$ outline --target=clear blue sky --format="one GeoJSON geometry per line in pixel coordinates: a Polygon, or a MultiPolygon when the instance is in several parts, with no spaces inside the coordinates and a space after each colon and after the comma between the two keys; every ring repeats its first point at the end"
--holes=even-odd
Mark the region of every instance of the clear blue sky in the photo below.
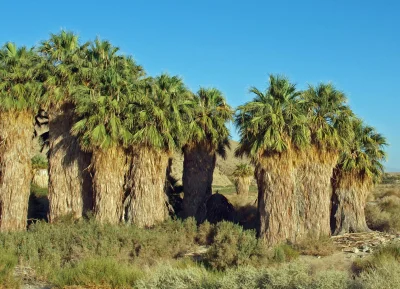
{"type": "MultiPolygon", "coordinates": [[[[13,41],[20,45],[34,45],[63,28],[77,32],[84,41],[93,39],[97,35],[120,47],[123,53],[130,54],[152,75],[167,72],[180,75],[192,91],[201,86],[214,86],[223,91],[230,104],[234,107],[253,98],[248,92],[249,86],[265,87],[268,74],[273,73],[285,74],[302,89],[309,83],[331,81],[348,95],[350,105],[359,116],[386,136],[390,144],[387,167],[400,170],[400,103],[399,92],[396,88],[400,83],[400,5],[398,1],[306,0],[300,1],[222,0],[92,1],[44,1],[3,1],[2,6],[0,42],[13,41]]],[[[232,127],[232,136],[237,139],[237,134],[232,127]]]]}

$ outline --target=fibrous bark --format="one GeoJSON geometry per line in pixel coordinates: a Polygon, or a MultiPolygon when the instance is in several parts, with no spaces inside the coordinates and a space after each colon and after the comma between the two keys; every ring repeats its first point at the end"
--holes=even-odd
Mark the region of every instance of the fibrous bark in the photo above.
{"type": "Polygon", "coordinates": [[[326,236],[330,236],[331,232],[330,222],[331,210],[331,201],[332,193],[331,178],[338,159],[338,154],[333,152],[327,152],[323,153],[315,150],[310,150],[302,160],[295,173],[295,189],[298,219],[299,221],[296,230],[298,233],[298,238],[312,237],[317,239],[326,236]]]}
{"type": "Polygon", "coordinates": [[[50,206],[49,221],[53,222],[62,217],[67,215],[71,215],[75,218],[79,218],[89,211],[93,209],[93,202],[92,183],[91,176],[88,170],[91,160],[91,154],[81,151],[77,137],[71,135],[70,131],[74,121],[73,105],[67,104],[62,107],[58,112],[53,112],[49,113],[49,200],[50,206]]]}
{"type": "Polygon", "coordinates": [[[265,240],[268,245],[275,245],[287,241],[295,242],[297,235],[296,228],[298,220],[296,213],[296,200],[294,196],[294,185],[295,179],[294,172],[295,170],[293,160],[289,153],[282,153],[281,155],[269,156],[261,158],[256,165],[255,170],[255,175],[258,187],[258,210],[257,214],[258,220],[258,231],[259,237],[265,240]]]}
{"type": "Polygon", "coordinates": [[[92,165],[93,177],[94,205],[95,218],[101,223],[117,224],[122,221],[123,213],[123,199],[125,191],[124,185],[125,183],[125,178],[128,171],[128,158],[124,149],[116,147],[105,150],[97,149],[93,151],[92,165]]]}
{"type": "Polygon", "coordinates": [[[249,192],[249,188],[251,181],[251,177],[247,176],[242,176],[244,177],[237,177],[235,180],[235,185],[237,194],[243,196],[247,197],[249,192]]]}
{"type": "Polygon", "coordinates": [[[183,175],[182,179],[184,192],[183,207],[185,217],[194,216],[198,222],[203,222],[206,214],[206,209],[205,205],[207,200],[212,194],[213,173],[215,168],[216,160],[216,156],[215,151],[207,144],[202,143],[184,147],[184,154],[183,175]]]}
{"type": "Polygon", "coordinates": [[[166,179],[169,156],[167,152],[157,150],[143,146],[135,148],[132,155],[132,160],[129,178],[129,182],[128,195],[125,201],[125,220],[129,223],[134,224],[139,227],[150,227],[166,220],[168,216],[167,197],[165,192],[166,186],[166,179]]]}
{"type": "Polygon", "coordinates": [[[335,212],[331,212],[334,214],[334,235],[339,235],[347,233],[356,233],[370,231],[367,225],[364,211],[368,194],[372,184],[369,180],[352,175],[349,173],[344,173],[339,175],[335,176],[334,185],[334,192],[337,202],[337,208],[335,212]]]}
{"type": "Polygon", "coordinates": [[[27,225],[28,204],[30,192],[30,185],[32,177],[31,161],[33,142],[33,115],[28,112],[3,112],[0,116],[0,232],[25,230],[27,225]]]}

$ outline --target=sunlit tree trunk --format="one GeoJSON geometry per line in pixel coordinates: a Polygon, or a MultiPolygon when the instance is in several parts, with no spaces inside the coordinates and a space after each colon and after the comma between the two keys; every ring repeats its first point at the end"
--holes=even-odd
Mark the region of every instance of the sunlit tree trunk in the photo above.
{"type": "Polygon", "coordinates": [[[295,191],[297,202],[297,209],[299,222],[296,230],[300,238],[312,237],[318,239],[318,238],[331,235],[330,217],[331,215],[331,199],[333,190],[331,183],[331,178],[338,159],[338,154],[329,152],[321,152],[311,149],[304,157],[301,164],[296,171],[295,176],[295,191]]]}
{"type": "Polygon", "coordinates": [[[337,208],[335,212],[332,212],[334,215],[335,224],[334,229],[334,235],[339,235],[347,233],[353,233],[369,231],[366,221],[364,208],[365,209],[367,197],[373,183],[366,179],[360,179],[358,176],[344,173],[337,176],[334,182],[334,192],[337,202],[337,208]]]}
{"type": "Polygon", "coordinates": [[[206,143],[198,144],[190,146],[185,146],[184,151],[183,178],[182,177],[184,191],[183,206],[184,215],[187,217],[194,216],[198,222],[204,221],[206,210],[205,205],[207,200],[212,194],[213,173],[215,168],[216,160],[216,155],[214,150],[206,143]]]}
{"type": "Polygon", "coordinates": [[[283,154],[261,158],[256,165],[255,172],[258,188],[258,210],[257,214],[258,220],[258,231],[259,237],[265,240],[268,245],[275,245],[287,241],[295,242],[297,236],[296,227],[298,222],[296,209],[297,207],[296,200],[294,196],[294,186],[295,178],[292,158],[288,152],[283,154]]]}
{"type": "Polygon", "coordinates": [[[128,158],[124,149],[116,147],[105,150],[98,149],[93,151],[92,167],[93,175],[94,207],[95,217],[100,223],[117,224],[122,221],[123,213],[123,199],[125,191],[125,178],[128,171],[128,158]]]}
{"type": "Polygon", "coordinates": [[[30,192],[30,185],[32,178],[32,171],[31,162],[33,143],[33,133],[34,129],[33,120],[33,115],[28,112],[2,112],[0,115],[0,232],[25,230],[27,225],[28,204],[30,192]]]}
{"type": "Polygon", "coordinates": [[[75,218],[79,218],[89,211],[93,209],[92,179],[88,170],[91,160],[91,154],[82,151],[77,138],[71,135],[70,131],[74,120],[73,105],[65,105],[58,112],[49,112],[49,204],[49,219],[51,223],[62,217],[70,214],[75,218]]]}
{"type": "Polygon", "coordinates": [[[164,221],[168,218],[168,200],[165,192],[166,186],[166,179],[169,156],[167,152],[155,150],[144,146],[135,149],[132,155],[131,171],[129,177],[129,195],[125,203],[125,220],[129,223],[133,224],[139,227],[150,227],[164,221]]]}

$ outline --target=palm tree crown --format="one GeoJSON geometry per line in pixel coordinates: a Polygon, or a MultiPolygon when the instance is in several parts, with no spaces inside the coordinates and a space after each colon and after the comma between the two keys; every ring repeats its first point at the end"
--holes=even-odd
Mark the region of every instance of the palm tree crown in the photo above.
{"type": "Polygon", "coordinates": [[[87,52],[89,61],[85,65],[85,69],[91,70],[89,74],[92,76],[89,81],[83,80],[81,85],[77,86],[72,92],[76,105],[76,110],[79,120],[75,124],[72,129],[73,134],[79,135],[82,148],[89,151],[96,147],[103,149],[121,145],[128,146],[132,137],[130,120],[134,119],[131,102],[137,98],[138,92],[138,76],[137,71],[140,70],[135,63],[132,58],[117,55],[118,48],[114,47],[107,41],[102,42],[97,39],[94,45],[89,48],[87,52]]]}
{"type": "Polygon", "coordinates": [[[253,170],[250,165],[245,163],[240,163],[242,164],[237,165],[235,170],[234,171],[232,175],[236,178],[243,177],[249,177],[253,175],[253,170]]]}
{"type": "Polygon", "coordinates": [[[192,104],[193,108],[192,118],[188,126],[189,130],[188,137],[188,144],[199,143],[206,142],[222,156],[225,157],[225,147],[229,147],[229,131],[226,125],[228,121],[232,120],[233,116],[233,109],[227,104],[222,92],[215,88],[200,88],[196,95],[194,95],[192,104]]]}
{"type": "Polygon", "coordinates": [[[38,111],[42,95],[42,90],[41,73],[37,66],[40,60],[36,53],[32,49],[28,49],[25,47],[18,47],[13,43],[7,43],[0,49],[0,110],[7,111],[19,111],[23,110],[38,111]]]}
{"type": "Polygon", "coordinates": [[[343,145],[351,130],[350,125],[350,120],[353,116],[351,109],[346,105],[347,99],[344,93],[338,90],[331,84],[320,84],[317,86],[310,86],[302,95],[302,106],[307,116],[309,128],[311,132],[311,143],[320,149],[332,149],[336,150],[343,145]]]}
{"type": "Polygon", "coordinates": [[[167,74],[163,74],[155,78],[149,78],[145,79],[141,86],[140,92],[141,96],[135,103],[130,106],[135,117],[130,121],[133,129],[132,144],[135,146],[145,146],[156,149],[170,151],[180,147],[183,139],[183,135],[184,121],[187,121],[190,114],[189,108],[190,94],[184,85],[182,79],[176,76],[170,76],[167,74]]]}
{"type": "Polygon", "coordinates": [[[269,86],[264,93],[253,87],[249,91],[256,95],[253,100],[241,106],[239,106],[235,121],[238,128],[241,139],[240,144],[236,152],[237,156],[245,154],[249,156],[253,159],[264,153],[270,154],[283,152],[294,147],[300,148],[309,144],[309,131],[306,125],[306,119],[302,110],[300,95],[294,84],[290,83],[286,77],[269,75],[269,86]]]}
{"type": "Polygon", "coordinates": [[[353,131],[351,140],[349,142],[347,149],[342,152],[339,162],[338,168],[343,173],[350,173],[362,180],[369,180],[373,182],[379,181],[384,171],[384,168],[381,162],[387,157],[384,148],[387,144],[386,139],[372,127],[364,124],[360,119],[354,119],[351,124],[352,129],[353,131]]]}

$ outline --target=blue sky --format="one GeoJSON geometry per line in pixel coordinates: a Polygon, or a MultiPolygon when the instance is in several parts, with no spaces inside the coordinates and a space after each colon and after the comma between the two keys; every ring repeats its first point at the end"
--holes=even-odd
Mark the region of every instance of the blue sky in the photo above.
{"type": "MultiPolygon", "coordinates": [[[[400,170],[400,99],[396,88],[400,81],[400,5],[399,1],[305,0],[300,1],[218,0],[96,1],[45,1],[5,1],[2,6],[0,42],[13,41],[20,45],[34,45],[47,38],[50,33],[57,33],[62,28],[77,32],[83,41],[90,40],[97,36],[109,40],[124,53],[132,55],[152,75],[167,72],[180,75],[191,90],[196,90],[201,86],[214,86],[223,91],[230,104],[235,107],[251,99],[248,89],[252,85],[264,90],[268,74],[277,73],[286,75],[302,89],[309,84],[330,81],[347,94],[352,108],[359,116],[386,136],[389,143],[387,168],[400,170]]],[[[237,139],[237,134],[232,127],[232,136],[237,139]]]]}

